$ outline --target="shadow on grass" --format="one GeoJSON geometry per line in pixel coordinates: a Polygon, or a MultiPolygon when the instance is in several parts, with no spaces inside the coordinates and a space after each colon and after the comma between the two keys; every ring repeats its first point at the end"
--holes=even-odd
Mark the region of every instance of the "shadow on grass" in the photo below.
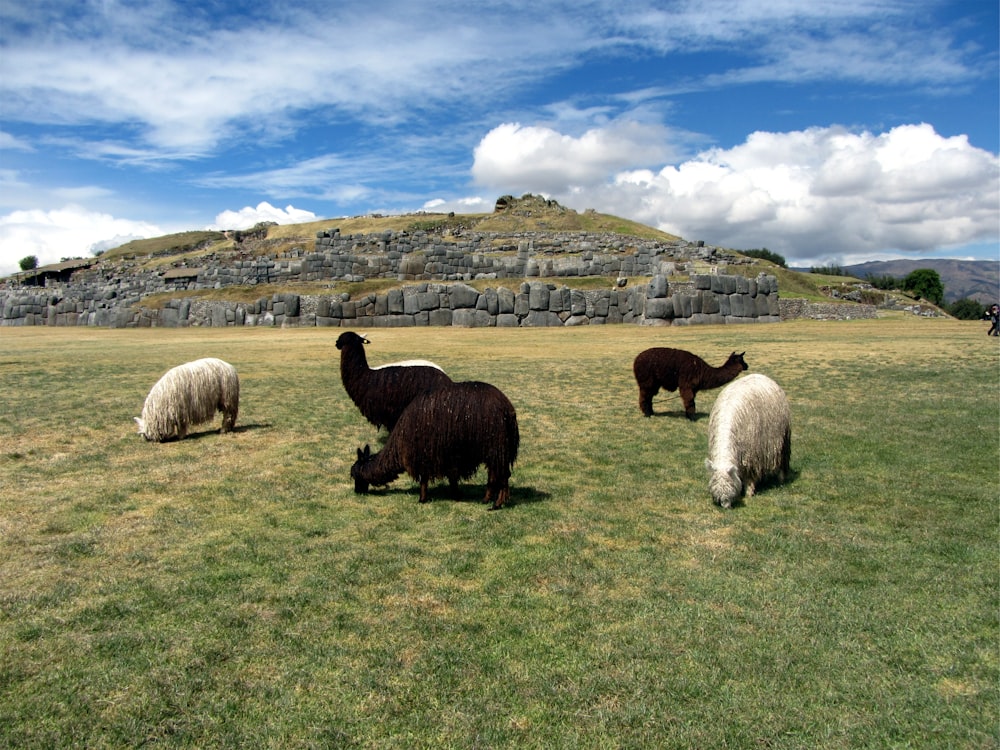
{"type": "MultiPolygon", "coordinates": [[[[271,423],[265,422],[260,423],[239,424],[232,429],[229,433],[239,434],[256,430],[268,429],[272,427],[271,423]]],[[[210,437],[222,435],[219,428],[214,428],[198,432],[189,432],[183,440],[199,440],[210,437]]],[[[165,443],[174,442],[178,442],[178,438],[173,438],[163,441],[165,443]]]]}
{"type": "Polygon", "coordinates": [[[694,420],[688,420],[683,408],[678,411],[662,411],[658,412],[654,411],[649,418],[672,418],[693,422],[709,416],[708,413],[702,412],[696,412],[694,420]]]}
{"type": "MultiPolygon", "coordinates": [[[[793,484],[798,478],[801,472],[795,468],[790,468],[783,483],[779,482],[776,477],[765,478],[756,485],[754,499],[766,494],[770,490],[779,487],[787,486],[793,484]]],[[[746,497],[742,496],[733,502],[730,509],[734,509],[746,506],[746,497]]],[[[729,509],[721,509],[718,505],[714,505],[717,509],[724,510],[729,509]]]]}
{"type": "MultiPolygon", "coordinates": [[[[458,502],[484,505],[485,485],[459,483],[457,494],[453,495],[447,482],[431,484],[428,491],[428,502],[458,502]]],[[[550,499],[550,494],[532,487],[524,487],[511,484],[509,502],[503,507],[509,507],[521,504],[530,504],[544,502],[550,499]]],[[[399,487],[390,486],[379,488],[370,488],[367,496],[380,497],[399,496],[412,498],[414,504],[419,504],[419,486],[399,487]]]]}

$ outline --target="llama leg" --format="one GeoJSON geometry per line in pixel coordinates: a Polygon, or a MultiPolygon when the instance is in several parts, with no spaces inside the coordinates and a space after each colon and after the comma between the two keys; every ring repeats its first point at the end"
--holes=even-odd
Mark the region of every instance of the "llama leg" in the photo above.
{"type": "Polygon", "coordinates": [[[696,420],[695,390],[681,386],[680,393],[683,403],[686,417],[690,420],[696,420]]]}
{"type": "Polygon", "coordinates": [[[653,415],[652,402],[653,398],[659,390],[656,386],[648,387],[640,386],[639,395],[639,406],[641,411],[644,416],[649,417],[653,415]]]}
{"type": "Polygon", "coordinates": [[[493,504],[488,510],[496,510],[501,508],[507,504],[509,499],[509,486],[505,486],[497,493],[493,504]]]}
{"type": "Polygon", "coordinates": [[[508,503],[509,497],[509,480],[505,481],[489,482],[487,489],[486,502],[492,500],[492,504],[488,510],[496,510],[501,508],[508,503]]]}
{"type": "Polygon", "coordinates": [[[425,478],[420,478],[420,493],[419,502],[424,503],[428,502],[428,487],[429,481],[425,478]]]}

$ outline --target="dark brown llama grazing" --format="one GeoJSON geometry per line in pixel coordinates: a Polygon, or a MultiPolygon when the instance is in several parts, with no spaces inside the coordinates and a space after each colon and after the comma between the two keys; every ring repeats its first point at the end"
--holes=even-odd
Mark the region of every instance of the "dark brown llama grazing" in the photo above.
{"type": "Polygon", "coordinates": [[[491,510],[500,508],[509,501],[509,480],[519,447],[519,432],[515,409],[507,397],[498,389],[487,383],[469,381],[450,384],[417,396],[404,411],[380,452],[372,454],[369,445],[357,451],[357,460],[350,470],[357,494],[367,493],[370,487],[388,484],[404,472],[420,484],[420,503],[427,502],[429,481],[446,478],[455,497],[459,480],[469,479],[483,463],[488,471],[484,502],[491,503],[491,510]]]}
{"type": "Polygon", "coordinates": [[[671,392],[678,389],[688,420],[696,419],[695,396],[699,391],[717,388],[730,382],[748,367],[743,356],[745,352],[738,354],[733,352],[721,367],[712,367],[695,354],[679,349],[656,347],[641,352],[634,360],[633,370],[639,389],[639,406],[644,416],[653,416],[652,400],[661,388],[671,392]]]}
{"type": "Polygon", "coordinates": [[[378,428],[384,426],[391,431],[405,408],[418,394],[453,382],[449,376],[435,366],[421,365],[391,365],[373,369],[369,367],[364,349],[368,339],[352,331],[341,333],[336,342],[336,347],[341,351],[341,379],[346,392],[367,420],[378,428]]]}

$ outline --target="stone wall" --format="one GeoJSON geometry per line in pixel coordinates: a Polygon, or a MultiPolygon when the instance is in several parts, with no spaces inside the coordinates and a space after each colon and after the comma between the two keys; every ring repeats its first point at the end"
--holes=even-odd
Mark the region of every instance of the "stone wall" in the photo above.
{"type": "MultiPolygon", "coordinates": [[[[150,269],[146,259],[101,262],[73,273],[69,282],[46,279],[46,287],[0,287],[0,325],[81,325],[111,327],[182,324],[188,318],[169,305],[161,312],[143,309],[147,296],[262,284],[292,285],[301,282],[359,281],[370,278],[386,278],[406,282],[443,282],[479,279],[538,279],[580,276],[605,276],[610,284],[638,276],[673,275],[687,272],[692,261],[723,271],[729,265],[745,261],[700,243],[652,241],[610,233],[568,232],[521,232],[517,233],[392,231],[370,234],[343,235],[335,228],[318,232],[311,250],[305,247],[278,254],[228,254],[198,258],[197,267],[187,267],[183,261],[150,269]]],[[[221,324],[221,313],[193,318],[193,325],[221,324]]],[[[677,318],[695,319],[681,310],[677,318]]]]}
{"type": "Polygon", "coordinates": [[[846,303],[817,303],[795,298],[797,299],[779,299],[780,318],[784,320],[802,318],[817,320],[834,320],[873,319],[877,317],[877,309],[875,305],[846,303]]]}
{"type": "Polygon", "coordinates": [[[370,293],[353,299],[347,294],[316,295],[274,294],[247,304],[186,298],[169,300],[160,310],[134,305],[107,306],[108,300],[69,300],[54,294],[0,294],[0,325],[68,325],[125,327],[244,326],[349,326],[368,327],[450,326],[469,327],[525,327],[628,323],[651,325],[679,325],[776,322],[780,320],[777,278],[762,274],[755,279],[723,274],[695,274],[690,282],[671,283],[664,274],[654,275],[648,284],[622,288],[619,281],[605,289],[581,291],[544,281],[523,281],[516,291],[505,287],[477,289],[466,283],[419,282],[383,293],[370,293]]]}
{"type": "Polygon", "coordinates": [[[586,276],[627,277],[682,273],[691,262],[719,265],[746,263],[750,260],[724,254],[718,248],[682,241],[662,242],[606,233],[570,232],[474,233],[446,237],[422,231],[390,231],[374,234],[341,235],[338,229],[319,231],[311,251],[305,247],[274,255],[227,255],[198,259],[198,267],[187,267],[181,263],[152,270],[126,263],[110,269],[103,264],[73,274],[73,284],[90,286],[121,298],[154,293],[253,285],[383,278],[401,281],[468,281],[473,279],[548,278],[586,276]]]}

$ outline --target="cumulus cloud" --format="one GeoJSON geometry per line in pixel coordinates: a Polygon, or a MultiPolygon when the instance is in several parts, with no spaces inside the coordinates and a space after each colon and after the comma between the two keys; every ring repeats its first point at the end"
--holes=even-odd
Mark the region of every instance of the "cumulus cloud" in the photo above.
{"type": "Polygon", "coordinates": [[[315,214],[307,210],[297,209],[289,204],[285,209],[276,208],[267,202],[261,202],[255,207],[244,207],[237,211],[227,210],[222,212],[216,216],[215,221],[208,229],[221,230],[238,230],[250,228],[260,222],[269,221],[279,224],[292,224],[312,222],[320,218],[315,214]]]}
{"type": "Polygon", "coordinates": [[[568,185],[574,186],[595,184],[603,181],[609,173],[662,159],[668,152],[668,140],[666,128],[626,121],[590,130],[578,137],[562,134],[548,127],[523,126],[519,123],[505,123],[491,130],[475,149],[472,176],[477,183],[486,187],[511,186],[511,193],[525,192],[529,186],[537,192],[556,192],[568,185]]]}
{"type": "Polygon", "coordinates": [[[36,255],[40,266],[59,262],[64,258],[87,257],[93,253],[135,238],[159,236],[165,233],[161,228],[151,223],[118,218],[109,214],[91,211],[76,205],[68,205],[56,210],[19,210],[0,217],[0,277],[12,274],[20,270],[19,261],[27,256],[36,255]],[[107,244],[121,238],[126,238],[112,245],[107,244]]]}
{"type": "Polygon", "coordinates": [[[630,149],[605,133],[593,131],[585,139],[574,139],[546,129],[509,124],[491,130],[476,149],[473,173],[481,184],[510,190],[543,192],[576,208],[593,207],[640,221],[681,236],[735,248],[767,247],[794,262],[839,262],[852,256],[890,250],[918,254],[946,247],[998,239],[1000,161],[995,154],[973,147],[965,136],[943,137],[927,124],[899,126],[884,133],[854,132],[836,126],[783,133],[756,132],[732,149],[709,149],[682,163],[636,169],[612,169],[630,149]],[[601,144],[615,144],[602,153],[601,144]]]}
{"type": "Polygon", "coordinates": [[[472,196],[449,200],[438,198],[423,203],[422,210],[429,212],[442,213],[452,212],[459,214],[491,213],[495,206],[495,201],[491,201],[479,196],[472,196]]]}

